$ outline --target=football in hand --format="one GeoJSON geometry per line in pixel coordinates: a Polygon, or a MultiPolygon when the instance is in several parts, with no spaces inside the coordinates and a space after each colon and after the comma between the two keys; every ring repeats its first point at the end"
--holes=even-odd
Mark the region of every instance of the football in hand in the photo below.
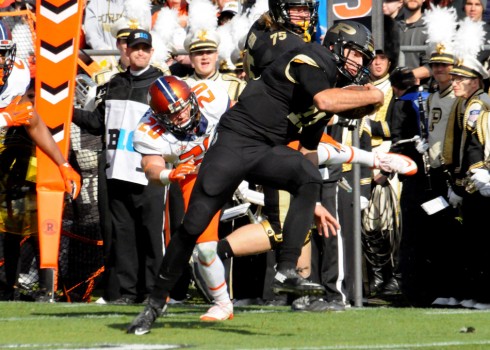
{"type": "MultiPolygon", "coordinates": [[[[378,110],[381,105],[375,104],[371,104],[373,105],[368,105],[352,109],[337,113],[337,115],[344,118],[353,119],[358,119],[371,114],[378,110]]],[[[359,91],[368,91],[369,89],[368,87],[360,85],[350,85],[343,87],[343,89],[359,91]]]]}

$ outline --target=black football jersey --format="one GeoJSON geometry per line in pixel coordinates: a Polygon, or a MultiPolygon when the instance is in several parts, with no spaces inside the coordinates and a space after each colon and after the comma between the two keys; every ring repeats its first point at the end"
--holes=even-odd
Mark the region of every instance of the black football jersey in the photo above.
{"type": "Polygon", "coordinates": [[[328,88],[335,87],[337,72],[334,55],[326,48],[316,43],[312,43],[290,51],[275,60],[263,73],[259,79],[250,81],[241,95],[237,104],[222,116],[218,127],[230,129],[242,135],[260,140],[273,145],[286,144],[293,140],[300,140],[303,146],[309,149],[316,149],[325,125],[331,116],[317,109],[313,104],[313,97],[319,92],[328,88]]]}
{"type": "Polygon", "coordinates": [[[262,74],[263,70],[282,54],[286,52],[297,48],[306,44],[301,37],[285,30],[284,29],[274,30],[265,29],[257,20],[252,26],[247,36],[245,47],[247,51],[247,61],[243,63],[249,66],[250,78],[257,78],[262,74]]]}

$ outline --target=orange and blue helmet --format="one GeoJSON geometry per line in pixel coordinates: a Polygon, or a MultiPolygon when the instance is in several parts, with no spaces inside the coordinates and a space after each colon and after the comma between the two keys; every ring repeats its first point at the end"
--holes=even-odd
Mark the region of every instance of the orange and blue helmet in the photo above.
{"type": "Polygon", "coordinates": [[[148,96],[148,103],[153,112],[154,117],[160,122],[172,133],[178,135],[183,135],[191,133],[194,131],[199,122],[200,114],[198,103],[195,94],[191,90],[187,83],[180,79],[174,76],[165,76],[159,78],[150,86],[148,96]],[[173,123],[171,116],[185,109],[189,104],[191,109],[190,114],[190,120],[181,126],[173,123]]]}

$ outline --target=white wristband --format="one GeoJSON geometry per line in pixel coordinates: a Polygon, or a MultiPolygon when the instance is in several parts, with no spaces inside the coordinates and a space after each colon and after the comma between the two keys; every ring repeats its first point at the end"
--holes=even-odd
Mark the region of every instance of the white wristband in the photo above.
{"type": "Polygon", "coordinates": [[[320,202],[316,202],[315,204],[316,206],[320,206],[323,204],[320,202]]]}
{"type": "Polygon", "coordinates": [[[171,172],[171,170],[165,169],[161,171],[159,176],[160,180],[163,185],[169,185],[171,181],[170,182],[169,176],[171,172]]]}

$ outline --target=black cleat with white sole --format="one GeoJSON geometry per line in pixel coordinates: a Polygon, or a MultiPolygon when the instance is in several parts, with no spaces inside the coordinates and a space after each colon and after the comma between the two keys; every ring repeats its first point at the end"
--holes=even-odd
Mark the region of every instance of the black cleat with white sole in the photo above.
{"type": "Polygon", "coordinates": [[[321,295],[325,294],[325,287],[317,283],[312,282],[305,278],[301,277],[295,269],[288,269],[281,271],[277,271],[272,284],[272,289],[275,294],[284,294],[286,293],[300,295],[321,295]]]}
{"type": "Polygon", "coordinates": [[[149,333],[153,324],[158,317],[165,313],[167,307],[166,303],[162,306],[151,298],[149,298],[148,302],[144,309],[132,322],[128,327],[126,332],[129,334],[142,335],[149,333]]]}

